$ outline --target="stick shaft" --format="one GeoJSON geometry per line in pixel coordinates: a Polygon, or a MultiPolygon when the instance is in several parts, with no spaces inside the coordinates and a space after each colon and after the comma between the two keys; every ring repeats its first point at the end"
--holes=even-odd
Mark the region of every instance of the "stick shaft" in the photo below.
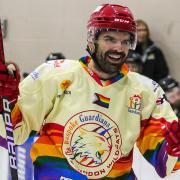
{"type": "MultiPolygon", "coordinates": [[[[8,152],[9,156],[9,163],[10,167],[11,175],[12,180],[18,180],[17,164],[16,157],[15,146],[14,142],[13,129],[11,117],[11,110],[10,103],[7,97],[0,95],[0,98],[2,98],[3,106],[3,117],[5,124],[6,131],[7,137],[8,152]]],[[[5,64],[5,60],[3,44],[3,39],[1,25],[1,19],[0,21],[0,64],[5,64]]]]}

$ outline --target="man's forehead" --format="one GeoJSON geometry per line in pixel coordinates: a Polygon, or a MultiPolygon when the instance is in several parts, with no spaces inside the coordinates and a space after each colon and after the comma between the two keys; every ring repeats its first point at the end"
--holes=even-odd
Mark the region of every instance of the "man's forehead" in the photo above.
{"type": "Polygon", "coordinates": [[[106,37],[110,36],[108,37],[121,38],[127,38],[125,39],[130,38],[130,33],[129,32],[121,31],[117,31],[109,30],[111,31],[106,31],[101,33],[100,35],[101,37],[105,37],[108,36],[106,37]]]}

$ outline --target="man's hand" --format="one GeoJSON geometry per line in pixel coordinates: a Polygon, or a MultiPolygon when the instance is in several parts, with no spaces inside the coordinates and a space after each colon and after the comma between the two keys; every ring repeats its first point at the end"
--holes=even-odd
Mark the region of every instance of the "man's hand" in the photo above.
{"type": "Polygon", "coordinates": [[[15,103],[17,99],[19,92],[18,86],[20,81],[20,76],[18,67],[14,63],[10,63],[6,65],[2,64],[0,64],[0,111],[1,113],[3,109],[2,98],[4,96],[8,97],[9,101],[13,103],[15,103]]]}
{"type": "Polygon", "coordinates": [[[164,126],[163,127],[163,134],[167,142],[167,146],[166,146],[168,154],[173,156],[180,157],[180,119],[177,121],[174,120],[174,121],[170,123],[166,121],[164,126]]]}

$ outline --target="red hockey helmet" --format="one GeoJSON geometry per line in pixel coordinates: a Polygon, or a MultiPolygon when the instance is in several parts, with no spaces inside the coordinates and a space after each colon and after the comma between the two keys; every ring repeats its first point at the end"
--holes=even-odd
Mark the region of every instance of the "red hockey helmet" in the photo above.
{"type": "Polygon", "coordinates": [[[103,30],[109,31],[107,30],[113,30],[129,32],[131,35],[131,40],[132,44],[131,45],[131,49],[134,49],[136,45],[136,23],[134,18],[131,12],[128,7],[120,6],[122,5],[110,4],[104,4],[102,5],[97,7],[93,13],[91,15],[87,25],[88,33],[88,39],[86,39],[90,42],[92,42],[97,38],[97,34],[103,30]]]}

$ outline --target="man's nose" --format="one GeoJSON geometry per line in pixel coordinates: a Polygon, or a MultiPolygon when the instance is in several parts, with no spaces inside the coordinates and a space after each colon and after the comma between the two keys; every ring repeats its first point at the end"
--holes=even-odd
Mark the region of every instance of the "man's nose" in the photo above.
{"type": "Polygon", "coordinates": [[[123,51],[123,47],[121,41],[117,41],[115,44],[113,49],[117,51],[118,52],[122,52],[123,51]]]}

